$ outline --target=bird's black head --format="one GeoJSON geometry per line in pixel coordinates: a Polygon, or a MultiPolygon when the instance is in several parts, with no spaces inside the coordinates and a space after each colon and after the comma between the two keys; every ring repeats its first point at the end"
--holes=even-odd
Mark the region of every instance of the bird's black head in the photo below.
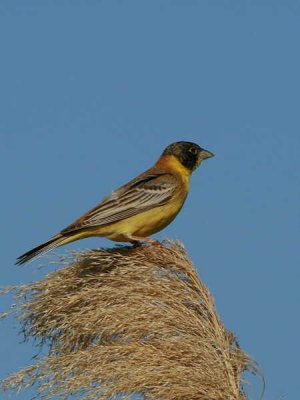
{"type": "Polygon", "coordinates": [[[196,144],[191,142],[180,141],[169,145],[164,151],[162,155],[172,155],[176,157],[181,163],[184,166],[190,170],[193,171],[200,165],[202,161],[206,159],[214,156],[214,154],[202,148],[196,144]]]}

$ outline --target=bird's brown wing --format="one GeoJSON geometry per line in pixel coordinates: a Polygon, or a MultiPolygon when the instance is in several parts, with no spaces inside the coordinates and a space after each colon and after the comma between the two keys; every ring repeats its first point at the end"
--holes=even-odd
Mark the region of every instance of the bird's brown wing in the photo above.
{"type": "Polygon", "coordinates": [[[116,222],[135,215],[150,209],[166,204],[172,197],[178,186],[177,180],[174,175],[166,173],[149,175],[145,173],[114,192],[94,208],[63,230],[61,233],[64,234],[91,227],[103,225],[116,222]]]}

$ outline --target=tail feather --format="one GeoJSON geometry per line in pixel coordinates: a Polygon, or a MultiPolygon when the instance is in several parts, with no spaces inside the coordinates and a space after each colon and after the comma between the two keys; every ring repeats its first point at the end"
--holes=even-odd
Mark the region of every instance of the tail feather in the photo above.
{"type": "Polygon", "coordinates": [[[65,243],[66,243],[66,238],[68,242],[68,240],[66,237],[61,234],[58,234],[42,244],[25,253],[19,257],[17,258],[16,265],[21,265],[27,262],[52,250],[60,246],[65,243]]]}

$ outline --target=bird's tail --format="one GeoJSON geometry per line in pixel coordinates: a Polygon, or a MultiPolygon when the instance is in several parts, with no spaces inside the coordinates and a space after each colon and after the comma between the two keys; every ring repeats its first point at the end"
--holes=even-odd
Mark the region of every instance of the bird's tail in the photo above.
{"type": "Polygon", "coordinates": [[[67,237],[59,233],[47,241],[18,257],[16,263],[17,265],[21,265],[25,263],[54,249],[62,245],[70,242],[74,240],[73,238],[67,237]]]}

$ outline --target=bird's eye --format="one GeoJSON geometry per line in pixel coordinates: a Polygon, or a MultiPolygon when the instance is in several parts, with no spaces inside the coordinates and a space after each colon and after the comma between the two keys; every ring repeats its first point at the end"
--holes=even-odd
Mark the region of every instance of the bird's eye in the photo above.
{"type": "Polygon", "coordinates": [[[191,147],[189,150],[190,153],[194,155],[195,155],[199,152],[198,151],[196,147],[191,147]]]}

